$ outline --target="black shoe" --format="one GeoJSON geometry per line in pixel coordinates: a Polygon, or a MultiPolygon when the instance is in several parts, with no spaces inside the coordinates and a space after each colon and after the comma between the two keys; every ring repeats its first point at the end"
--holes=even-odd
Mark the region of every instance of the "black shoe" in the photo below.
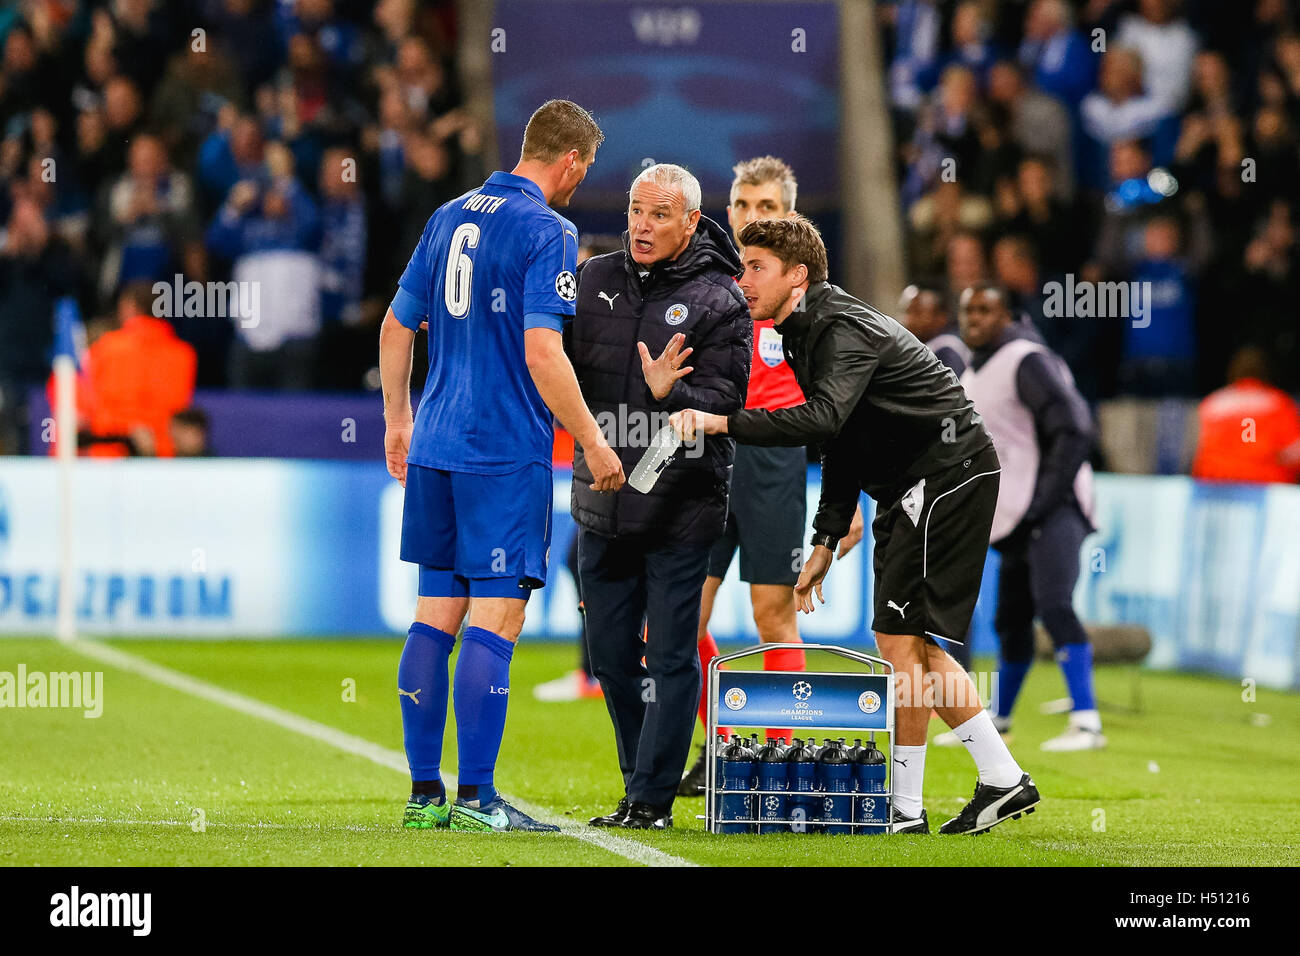
{"type": "Polygon", "coordinates": [[[671,807],[663,808],[656,808],[649,804],[641,802],[633,802],[622,824],[623,828],[636,829],[664,830],[672,827],[671,807]]]}
{"type": "Polygon", "coordinates": [[[896,808],[891,806],[889,833],[914,834],[930,835],[930,830],[928,824],[928,819],[926,811],[922,809],[920,816],[916,818],[905,817],[896,808]]]}
{"type": "Polygon", "coordinates": [[[677,791],[677,796],[696,797],[703,795],[705,791],[707,771],[707,747],[701,746],[699,756],[683,776],[677,791]]]}
{"type": "Polygon", "coordinates": [[[1036,786],[1028,774],[1024,774],[1018,784],[1008,788],[998,788],[978,783],[973,797],[960,814],[947,822],[940,829],[940,834],[976,834],[984,832],[1007,819],[1016,819],[1025,813],[1032,813],[1041,798],[1036,786]]]}
{"type": "Polygon", "coordinates": [[[589,819],[589,825],[597,827],[621,827],[629,811],[629,805],[626,795],[619,802],[616,809],[610,814],[589,819]]]}

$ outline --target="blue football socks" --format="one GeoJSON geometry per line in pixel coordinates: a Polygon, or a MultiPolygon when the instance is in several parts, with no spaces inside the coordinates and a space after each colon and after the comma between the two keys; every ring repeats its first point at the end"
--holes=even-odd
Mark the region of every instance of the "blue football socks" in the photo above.
{"type": "Polygon", "coordinates": [[[455,672],[454,703],[457,725],[459,799],[472,805],[485,806],[496,796],[493,786],[495,766],[505,726],[509,691],[509,669],[515,644],[498,635],[479,627],[467,627],[464,632],[461,649],[455,672]]]}
{"type": "Polygon", "coordinates": [[[1064,644],[1056,651],[1056,658],[1061,669],[1072,703],[1072,711],[1091,711],[1096,709],[1092,675],[1092,648],[1090,642],[1064,644]]]}
{"type": "Polygon", "coordinates": [[[404,744],[413,783],[412,793],[431,795],[436,803],[441,796],[440,769],[450,684],[448,662],[455,643],[455,636],[418,622],[411,625],[399,664],[397,681],[403,725],[404,744]]]}

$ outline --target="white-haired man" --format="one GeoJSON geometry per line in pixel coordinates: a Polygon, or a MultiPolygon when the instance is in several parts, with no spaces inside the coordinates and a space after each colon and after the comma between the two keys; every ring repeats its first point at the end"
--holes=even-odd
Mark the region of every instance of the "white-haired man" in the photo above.
{"type": "MultiPolygon", "coordinates": [[[[592,819],[592,825],[661,829],[671,826],[671,807],[688,755],[702,678],[696,647],[696,631],[711,546],[723,531],[735,445],[724,438],[681,451],[646,494],[627,487],[613,494],[594,491],[584,450],[575,454],[571,511],[580,529],[578,561],[592,669],[601,684],[614,729],[625,794],[614,813],[592,819]]],[[[606,436],[630,475],[659,427],[677,410],[701,406],[722,415],[742,409],[750,370],[751,326],[748,308],[734,279],[742,265],[723,228],[700,213],[701,189],[695,177],[678,165],[658,164],[645,169],[631,185],[623,250],[587,259],[578,269],[578,297],[571,332],[571,355],[586,401],[597,420],[615,425],[606,436]]]]}

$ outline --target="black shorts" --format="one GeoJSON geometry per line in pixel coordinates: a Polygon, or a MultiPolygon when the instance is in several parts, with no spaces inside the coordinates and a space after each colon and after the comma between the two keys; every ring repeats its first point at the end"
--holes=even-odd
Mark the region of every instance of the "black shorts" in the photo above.
{"type": "Polygon", "coordinates": [[[893,503],[879,502],[873,525],[874,611],[873,630],[879,633],[938,637],[958,643],[964,642],[979,593],[999,487],[1000,463],[992,446],[951,468],[924,478],[910,488],[901,488],[893,503]]]}
{"type": "Polygon", "coordinates": [[[737,444],[727,520],[722,536],[713,545],[709,557],[708,576],[724,578],[738,547],[740,552],[740,578],[747,583],[793,586],[797,582],[802,559],[806,517],[807,459],[803,448],[749,446],[737,444]]]}

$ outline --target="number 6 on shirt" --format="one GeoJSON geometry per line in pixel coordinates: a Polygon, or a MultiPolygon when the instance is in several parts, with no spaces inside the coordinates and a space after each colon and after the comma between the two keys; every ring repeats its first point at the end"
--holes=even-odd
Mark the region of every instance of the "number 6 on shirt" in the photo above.
{"type": "Polygon", "coordinates": [[[472,249],[477,247],[480,233],[479,226],[471,221],[458,226],[452,236],[449,249],[444,286],[444,297],[446,308],[452,317],[462,319],[466,317],[470,308],[473,261],[464,251],[467,246],[472,249]]]}

